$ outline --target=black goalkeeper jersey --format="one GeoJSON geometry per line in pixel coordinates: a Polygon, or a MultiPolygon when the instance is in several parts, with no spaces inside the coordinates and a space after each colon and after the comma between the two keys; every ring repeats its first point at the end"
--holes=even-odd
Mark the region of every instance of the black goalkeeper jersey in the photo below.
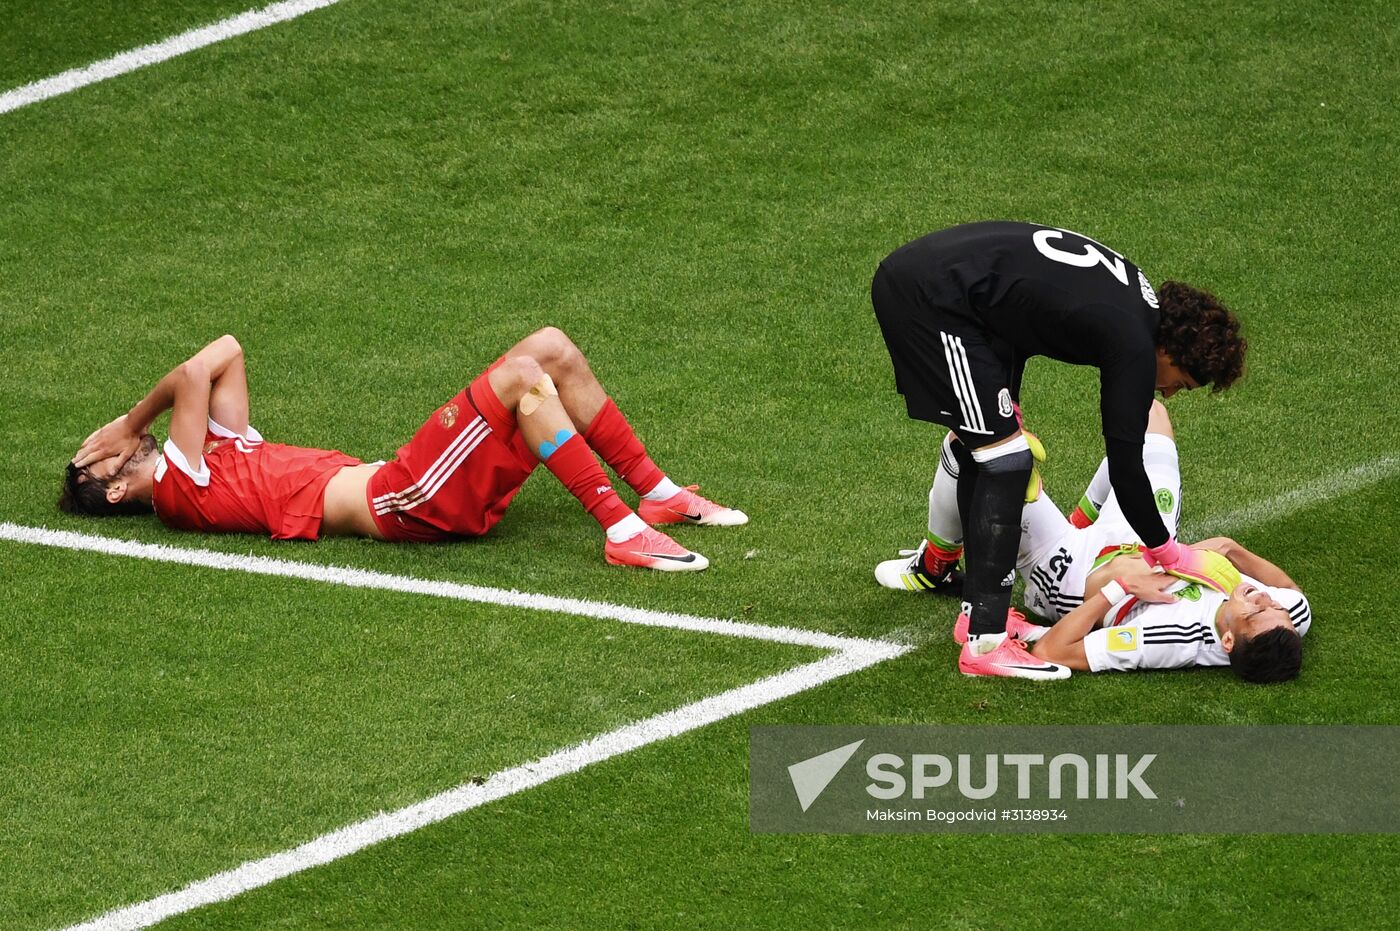
{"type": "Polygon", "coordinates": [[[885,259],[881,266],[917,292],[926,307],[954,315],[989,332],[1013,358],[1008,361],[1016,373],[1029,357],[1040,355],[1073,364],[1092,365],[1100,370],[1100,408],[1112,482],[1127,519],[1149,547],[1166,542],[1167,532],[1152,504],[1151,488],[1142,465],[1141,451],[1149,410],[1156,387],[1156,333],[1159,317],[1155,290],[1137,266],[1118,253],[1082,235],[1049,226],[1007,221],[971,223],[932,233],[900,248],[885,259]]]}

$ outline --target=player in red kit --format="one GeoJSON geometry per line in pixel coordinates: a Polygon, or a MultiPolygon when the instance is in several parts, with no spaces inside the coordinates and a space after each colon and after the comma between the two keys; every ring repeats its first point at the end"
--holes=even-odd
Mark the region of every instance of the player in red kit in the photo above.
{"type": "Polygon", "coordinates": [[[559,329],[545,327],[515,345],[466,388],[433,413],[390,462],[368,463],[342,452],[269,443],[251,426],[242,346],[231,336],[221,337],[169,372],[136,407],[90,435],[67,467],[59,505],[65,512],[98,515],[154,512],[167,527],[197,531],[267,533],[274,539],[316,539],[322,535],[359,535],[404,543],[482,536],[498,521],[535,466],[543,464],[580,502],[606,533],[605,558],[609,563],[675,571],[701,570],[709,562],[652,527],[665,524],[736,525],[748,522],[743,512],[716,504],[673,482],[656,466],[614,402],[605,393],[578,347],[559,329]],[[595,453],[642,498],[635,513],[614,491],[595,453]],[[172,410],[168,440],[159,448],[148,428],[165,410],[172,410]]]}

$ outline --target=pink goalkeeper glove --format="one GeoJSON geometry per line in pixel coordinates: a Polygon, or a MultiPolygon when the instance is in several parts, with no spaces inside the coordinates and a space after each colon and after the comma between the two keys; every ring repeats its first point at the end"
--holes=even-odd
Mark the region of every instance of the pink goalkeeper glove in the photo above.
{"type": "Polygon", "coordinates": [[[1151,568],[1160,566],[1164,569],[1172,569],[1181,559],[1183,554],[1190,551],[1180,545],[1176,539],[1170,537],[1165,543],[1159,546],[1145,549],[1143,558],[1151,568]]]}
{"type": "Polygon", "coordinates": [[[1181,545],[1172,537],[1164,545],[1145,550],[1143,557],[1150,567],[1159,567],[1172,575],[1190,582],[1198,583],[1228,595],[1233,587],[1230,577],[1233,573],[1234,584],[1238,584],[1238,573],[1225,558],[1211,551],[1193,549],[1181,545]]]}

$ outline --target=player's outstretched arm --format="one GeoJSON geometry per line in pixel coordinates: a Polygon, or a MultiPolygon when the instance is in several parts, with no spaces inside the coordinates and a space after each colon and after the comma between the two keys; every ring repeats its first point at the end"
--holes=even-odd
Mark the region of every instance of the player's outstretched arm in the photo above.
{"type": "Polygon", "coordinates": [[[1168,603],[1176,600],[1175,596],[1162,590],[1175,583],[1176,578],[1155,572],[1149,575],[1124,577],[1106,586],[1058,621],[1033,647],[1032,654],[1045,661],[1067,666],[1076,671],[1088,671],[1089,665],[1083,642],[1086,636],[1099,627],[1105,615],[1117,603],[1109,597],[1111,593],[1119,599],[1131,595],[1145,602],[1168,603]],[[1115,584],[1120,588],[1115,592],[1108,591],[1115,584]]]}
{"type": "Polygon", "coordinates": [[[1211,549],[1226,557],[1240,572],[1253,578],[1266,585],[1300,591],[1300,587],[1281,568],[1228,537],[1215,537],[1193,544],[1192,549],[1211,549]]]}
{"type": "Polygon", "coordinates": [[[226,335],[210,343],[189,359],[173,368],[131,410],[94,432],[86,439],[72,461],[80,468],[118,455],[123,462],[138,448],[142,434],[148,432],[155,419],[167,410],[175,408],[170,431],[171,438],[191,462],[198,462],[210,412],[212,385],[222,379],[236,365],[236,377],[230,382],[224,398],[225,414],[236,420],[241,409],[242,423],[225,425],[246,431],[247,411],[246,379],[243,374],[242,349],[234,337],[226,335]]]}

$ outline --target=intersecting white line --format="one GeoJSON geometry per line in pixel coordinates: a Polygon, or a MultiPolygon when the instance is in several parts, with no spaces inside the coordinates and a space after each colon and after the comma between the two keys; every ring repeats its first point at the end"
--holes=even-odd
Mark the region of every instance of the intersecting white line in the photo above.
{"type": "MultiPolygon", "coordinates": [[[[7,523],[0,523],[0,539],[189,565],[458,599],[834,650],[828,657],[621,727],[525,764],[495,773],[480,784],[464,784],[399,810],[379,814],[312,839],[302,845],[255,860],[146,901],[118,908],[73,927],[68,931],[112,931],[147,927],[168,917],[231,898],[306,869],[334,861],[368,847],[630,751],[782,699],[906,653],[928,637],[928,631],[897,631],[890,634],[913,643],[834,636],[820,632],[642,610],[618,605],[427,580],[356,569],[157,545],[7,523]]],[[[1400,457],[1383,457],[1208,520],[1211,525],[1232,531],[1272,520],[1379,481],[1400,470],[1400,457]]]]}
{"type": "Polygon", "coordinates": [[[163,61],[230,38],[270,26],[334,4],[340,0],[288,0],[238,14],[220,21],[173,36],[159,42],[139,47],[108,58],[12,89],[0,95],[0,113],[4,113],[163,61]]]}
{"type": "Polygon", "coordinates": [[[619,755],[799,693],[909,652],[911,646],[878,640],[836,636],[820,632],[642,610],[617,605],[426,580],[355,569],[151,544],[0,522],[0,540],[196,566],[496,604],[831,650],[832,655],[624,726],[515,767],[497,772],[481,783],[460,785],[417,803],[342,827],[292,848],[260,858],[154,898],[110,911],[71,928],[98,931],[145,928],[171,916],[234,897],[301,871],[345,857],[367,847],[520,792],[619,755]]]}

